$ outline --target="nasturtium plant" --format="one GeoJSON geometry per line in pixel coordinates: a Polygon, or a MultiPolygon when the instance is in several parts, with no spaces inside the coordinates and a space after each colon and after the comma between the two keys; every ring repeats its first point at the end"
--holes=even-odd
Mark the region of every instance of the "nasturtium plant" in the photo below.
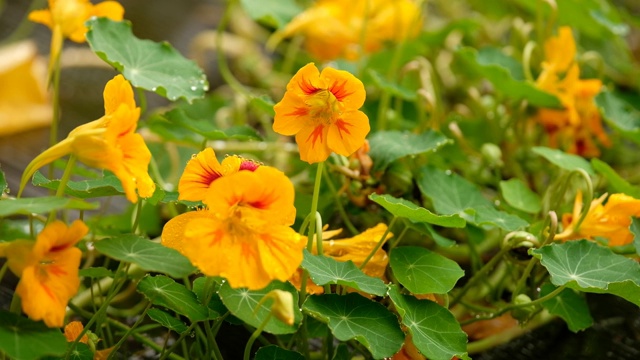
{"type": "Polygon", "coordinates": [[[0,6],[0,15],[26,24],[0,42],[0,289],[0,359],[89,359],[146,357],[177,360],[192,359],[458,359],[502,357],[500,346],[525,336],[528,353],[545,356],[550,348],[568,358],[586,355],[576,344],[595,343],[600,355],[640,348],[635,325],[640,317],[640,180],[636,175],[640,157],[640,68],[637,11],[632,1],[594,0],[459,1],[453,7],[445,1],[236,0],[197,5],[192,2],[122,2],[115,0],[40,1],[22,20],[11,6],[0,6]],[[551,331],[563,340],[550,345],[535,337],[551,331]],[[50,46],[40,44],[49,35],[50,46]]]}

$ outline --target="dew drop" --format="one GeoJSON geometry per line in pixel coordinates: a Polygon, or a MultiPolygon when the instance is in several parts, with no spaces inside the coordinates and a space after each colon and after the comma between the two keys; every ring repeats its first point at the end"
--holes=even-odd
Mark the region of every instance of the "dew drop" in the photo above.
{"type": "Polygon", "coordinates": [[[157,91],[157,87],[153,87],[152,89],[151,87],[151,91],[156,92],[157,91]]]}
{"type": "Polygon", "coordinates": [[[208,85],[204,85],[203,88],[204,91],[208,91],[209,90],[209,86],[208,85]]]}
{"type": "Polygon", "coordinates": [[[445,173],[447,175],[451,175],[452,174],[451,170],[446,170],[445,173]]]}
{"type": "Polygon", "coordinates": [[[193,91],[196,91],[197,89],[197,87],[196,86],[192,86],[189,88],[193,91]]]}

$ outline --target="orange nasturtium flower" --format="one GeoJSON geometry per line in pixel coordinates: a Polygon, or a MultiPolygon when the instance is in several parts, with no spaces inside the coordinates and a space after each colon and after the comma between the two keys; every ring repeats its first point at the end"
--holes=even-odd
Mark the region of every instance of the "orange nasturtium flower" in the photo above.
{"type": "Polygon", "coordinates": [[[22,303],[22,309],[32,320],[43,320],[48,327],[61,327],[64,323],[65,310],[69,299],[75,295],[79,287],[80,282],[78,271],[82,253],[74,245],[88,233],[88,228],[82,221],[77,220],[68,227],[62,221],[55,221],[46,226],[37,237],[36,241],[28,240],[17,240],[0,245],[0,256],[7,258],[8,265],[13,273],[21,278],[15,292],[20,296],[22,303]]]}
{"type": "MultiPolygon", "coordinates": [[[[357,267],[361,266],[364,261],[374,249],[387,230],[387,225],[383,223],[379,223],[375,227],[368,229],[362,233],[351,238],[332,240],[331,238],[339,234],[343,230],[323,231],[323,237],[322,246],[324,255],[334,258],[335,260],[345,262],[351,260],[357,267]]],[[[387,254],[381,247],[368,262],[363,269],[364,273],[372,277],[383,278],[389,261],[387,254]]],[[[310,279],[307,284],[307,292],[311,294],[316,294],[323,293],[323,288],[315,284],[310,279]]],[[[297,271],[294,276],[288,280],[299,289],[301,284],[301,271],[297,271]]],[[[393,233],[388,232],[384,242],[393,237],[393,233]]],[[[317,254],[317,248],[314,243],[312,253],[317,254]]]]}
{"type": "Polygon", "coordinates": [[[106,84],[104,92],[105,115],[99,119],[79,126],[70,132],[67,138],[37,156],[26,168],[21,181],[20,192],[37,169],[57,159],[72,153],[81,161],[90,166],[111,171],[120,179],[127,199],[136,204],[138,196],[146,198],[152,196],[155,190],[155,185],[148,173],[148,166],[151,160],[151,154],[140,134],[135,133],[140,113],[140,108],[136,107],[132,87],[122,75],[118,75],[106,84]]]}
{"type": "Polygon", "coordinates": [[[362,111],[358,110],[364,103],[366,95],[363,83],[350,73],[326,67],[321,73],[313,63],[309,63],[298,71],[290,81],[283,99],[274,106],[275,114],[273,127],[274,131],[280,134],[289,136],[295,134],[302,160],[311,163],[325,161],[332,152],[347,156],[351,155],[363,145],[370,128],[368,117],[362,111]]]}
{"type": "Polygon", "coordinates": [[[587,215],[576,230],[583,207],[582,193],[578,192],[576,197],[572,214],[564,214],[562,217],[563,231],[555,236],[555,239],[564,241],[578,239],[587,239],[592,240],[596,237],[602,237],[608,239],[608,246],[617,246],[629,244],[633,242],[634,237],[629,228],[632,221],[631,217],[640,217],[640,200],[631,197],[625,194],[620,193],[612,194],[608,199],[606,204],[602,205],[608,194],[605,194],[591,202],[587,215]]]}
{"type": "Polygon", "coordinates": [[[302,250],[305,245],[304,240],[290,227],[295,220],[294,186],[284,173],[272,167],[260,166],[251,171],[241,171],[215,179],[209,186],[203,199],[206,209],[179,215],[165,225],[162,235],[162,244],[180,251],[205,275],[225,277],[233,288],[245,287],[254,290],[264,288],[274,279],[285,281],[294,273],[302,260],[302,250]]]}
{"type": "Polygon", "coordinates": [[[558,97],[564,109],[540,109],[535,119],[543,125],[549,136],[550,146],[563,148],[567,152],[574,153],[584,156],[598,156],[600,152],[595,143],[593,137],[595,136],[602,145],[610,147],[610,141],[603,128],[601,118],[597,107],[593,99],[600,91],[602,84],[599,79],[580,80],[580,67],[574,62],[576,47],[570,27],[560,27],[558,36],[549,38],[545,44],[545,55],[546,59],[542,64],[542,71],[536,82],[537,87],[558,97]]]}
{"type": "Polygon", "coordinates": [[[422,24],[421,12],[415,1],[407,0],[356,0],[349,2],[349,6],[345,6],[344,2],[340,0],[318,0],[311,7],[294,18],[277,36],[284,37],[290,37],[299,34],[305,36],[305,46],[309,52],[319,60],[331,60],[341,57],[351,60],[357,60],[362,53],[371,53],[377,51],[382,47],[384,42],[399,41],[417,35],[422,24]]]}
{"type": "Polygon", "coordinates": [[[206,192],[214,181],[220,177],[230,175],[241,170],[247,170],[254,171],[259,165],[257,162],[234,155],[226,157],[221,163],[217,160],[214,150],[211,148],[206,148],[189,160],[178,185],[179,200],[199,201],[203,200],[206,192]]]}
{"type": "Polygon", "coordinates": [[[52,66],[54,61],[58,56],[60,52],[64,38],[68,38],[74,42],[81,43],[85,41],[85,36],[87,29],[84,23],[92,17],[106,17],[116,21],[123,20],[124,8],[116,1],[107,1],[94,5],[88,0],[48,0],[49,8],[44,10],[36,10],[31,12],[28,17],[31,21],[43,24],[49,27],[52,32],[50,66],[52,66]]]}

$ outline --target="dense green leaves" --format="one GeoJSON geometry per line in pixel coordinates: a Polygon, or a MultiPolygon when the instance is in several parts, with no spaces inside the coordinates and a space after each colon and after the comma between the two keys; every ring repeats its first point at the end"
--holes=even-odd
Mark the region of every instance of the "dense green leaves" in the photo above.
{"type": "Polygon", "coordinates": [[[466,225],[466,221],[456,214],[452,215],[437,215],[424,208],[420,207],[409,201],[386,194],[380,195],[374,193],[374,194],[369,195],[369,199],[379,204],[396,217],[406,218],[413,222],[423,222],[446,227],[462,228],[466,225]]]}
{"type": "Polygon", "coordinates": [[[145,296],[152,304],[165,307],[179,314],[187,316],[192,321],[201,321],[207,319],[208,315],[208,311],[197,299],[195,294],[189,290],[183,285],[177,283],[172,279],[162,275],[154,276],[146,275],[138,284],[137,290],[145,296]]]}
{"type": "Polygon", "coordinates": [[[473,184],[458,175],[442,171],[432,167],[424,167],[419,174],[418,185],[422,193],[430,198],[437,213],[448,215],[456,214],[473,224],[496,226],[508,231],[513,231],[524,227],[529,224],[517,216],[495,209],[494,205],[482,195],[481,191],[473,184]]]}
{"type": "Polygon", "coordinates": [[[141,40],[134,36],[131,29],[131,23],[127,21],[116,22],[107,18],[95,18],[87,21],[88,31],[86,35],[87,40],[93,51],[102,59],[123,73],[124,77],[137,87],[154,92],[171,100],[182,98],[189,101],[202,97],[208,89],[208,83],[202,70],[193,62],[185,58],[167,43],[156,43],[149,40],[141,40]]]}
{"type": "Polygon", "coordinates": [[[133,263],[148,271],[162,272],[176,278],[180,278],[188,275],[195,271],[189,260],[177,251],[138,236],[130,234],[108,239],[101,240],[94,243],[95,248],[100,252],[115,259],[133,263]]]}
{"type": "Polygon", "coordinates": [[[356,293],[345,295],[329,294],[310,296],[303,305],[303,309],[312,316],[327,324],[336,338],[342,341],[354,339],[366,347],[376,359],[392,356],[401,348],[404,338],[395,315],[388,310],[381,304],[367,299],[356,293]]]}
{"type": "Polygon", "coordinates": [[[562,103],[553,95],[545,92],[536,88],[534,84],[521,80],[516,79],[520,73],[513,70],[513,60],[506,59],[506,55],[500,54],[495,51],[478,51],[469,47],[463,47],[457,51],[457,55],[464,63],[469,68],[476,72],[479,77],[488,79],[502,95],[517,101],[526,100],[532,105],[542,107],[560,107],[562,103]]]}
{"type": "Polygon", "coordinates": [[[374,171],[382,171],[388,167],[393,161],[409,156],[414,156],[429,152],[433,152],[452,141],[442,134],[432,130],[419,134],[415,134],[407,132],[393,131],[379,131],[373,134],[369,137],[370,149],[370,155],[374,161],[374,171]]]}
{"type": "Polygon", "coordinates": [[[412,336],[413,343],[423,355],[430,359],[437,360],[448,360],[456,356],[462,359],[469,359],[466,350],[467,337],[450,311],[429,300],[419,300],[412,296],[401,294],[397,286],[390,286],[389,295],[402,320],[402,324],[407,327],[412,336]]]}
{"type": "MultiPolygon", "coordinates": [[[[559,316],[566,322],[571,331],[576,332],[583,330],[591,326],[593,322],[586,300],[572,289],[565,289],[556,296],[547,301],[543,302],[543,307],[548,310],[551,314],[559,316]]],[[[542,286],[540,296],[544,296],[551,292],[556,288],[552,285],[548,283],[542,286]]]]}
{"type": "Polygon", "coordinates": [[[393,270],[394,275],[401,284],[414,294],[428,294],[433,293],[444,294],[449,292],[460,278],[464,276],[464,272],[456,262],[425,248],[411,246],[395,247],[391,252],[390,257],[390,265],[393,270]]]}
{"type": "Polygon", "coordinates": [[[307,270],[313,282],[319,285],[336,284],[346,286],[370,294],[380,296],[384,296],[387,290],[386,286],[382,280],[365,274],[351,261],[341,262],[327,256],[314,255],[304,249],[304,259],[301,266],[307,270]]]}
{"type": "Polygon", "coordinates": [[[34,360],[48,355],[59,356],[63,355],[67,347],[67,341],[58,328],[49,328],[42,322],[36,322],[21,316],[4,311],[0,311],[0,351],[12,358],[18,360],[34,360]]]}
{"type": "Polygon", "coordinates": [[[555,165],[565,170],[572,171],[579,169],[586,171],[589,175],[594,175],[595,173],[589,162],[580,156],[566,153],[560,150],[543,147],[534,147],[532,151],[543,157],[555,165]]]}
{"type": "MultiPolygon", "coordinates": [[[[232,314],[253,327],[258,327],[269,314],[270,310],[271,302],[268,301],[259,305],[260,300],[270,291],[276,289],[290,292],[293,296],[294,304],[298,304],[298,294],[294,287],[289,283],[284,283],[277,281],[273,281],[264,289],[252,291],[243,288],[239,289],[233,289],[226,282],[220,286],[219,295],[222,301],[232,314]]],[[[274,318],[269,321],[263,331],[273,334],[290,334],[296,332],[302,319],[302,315],[298,306],[294,306],[294,325],[290,326],[274,318]]]]}
{"type": "Polygon", "coordinates": [[[570,288],[586,292],[601,293],[610,293],[621,297],[635,304],[640,306],[640,265],[635,261],[613,253],[610,249],[600,246],[593,242],[585,240],[571,241],[561,244],[552,244],[532,251],[533,256],[539,258],[542,264],[550,273],[552,283],[557,286],[565,285],[570,288]]]}
{"type": "Polygon", "coordinates": [[[501,193],[507,203],[517,209],[529,213],[535,214],[541,211],[541,201],[540,196],[529,189],[525,183],[518,179],[514,178],[507,181],[501,181],[500,184],[501,193]]]}
{"type": "Polygon", "coordinates": [[[206,286],[207,281],[214,281],[213,286],[213,290],[216,290],[219,288],[219,284],[209,277],[203,277],[196,278],[193,282],[192,290],[196,295],[202,305],[206,301],[207,295],[209,296],[209,301],[208,305],[209,311],[209,319],[215,319],[219,317],[223,314],[227,312],[227,310],[219,296],[217,291],[212,292],[211,294],[206,294],[207,291],[206,286]]]}
{"type": "MultiPolygon", "coordinates": [[[[118,195],[124,194],[121,182],[114,174],[107,174],[102,177],[103,178],[78,181],[69,181],[66,186],[65,193],[67,195],[80,198],[91,198],[118,195]]],[[[32,183],[36,186],[42,187],[53,190],[58,189],[61,180],[50,180],[48,179],[38,171],[34,175],[32,183]]]]}
{"type": "Polygon", "coordinates": [[[89,203],[82,200],[57,197],[40,197],[38,198],[31,198],[9,199],[0,200],[0,217],[17,214],[27,215],[35,213],[37,214],[46,213],[55,210],[66,209],[89,210],[96,209],[99,205],[95,203],[89,203]]]}
{"type": "Polygon", "coordinates": [[[596,103],[600,108],[606,122],[627,137],[637,143],[640,143],[640,111],[624,100],[613,93],[609,92],[601,92],[596,98],[596,103]]]}

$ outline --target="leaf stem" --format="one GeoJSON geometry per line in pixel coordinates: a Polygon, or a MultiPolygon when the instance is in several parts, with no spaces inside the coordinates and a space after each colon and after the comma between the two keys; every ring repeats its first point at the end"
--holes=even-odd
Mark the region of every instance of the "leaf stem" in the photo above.
{"type": "Polygon", "coordinates": [[[245,347],[243,360],[250,360],[250,357],[251,349],[255,341],[260,335],[272,316],[271,311],[265,318],[259,326],[252,334],[247,343],[245,347]]]}
{"type": "Polygon", "coordinates": [[[363,270],[367,264],[373,257],[375,254],[382,246],[384,244],[388,234],[398,218],[398,217],[394,216],[391,221],[389,225],[379,241],[378,242],[375,247],[369,254],[362,263],[358,269],[363,270]]]}
{"type": "MultiPolygon", "coordinates": [[[[57,197],[63,197],[66,190],[67,183],[70,179],[72,173],[77,159],[75,155],[71,154],[65,168],[63,175],[58,185],[55,195],[57,197]]],[[[50,214],[48,220],[48,224],[56,219],[57,210],[52,210],[50,214]]]]}

